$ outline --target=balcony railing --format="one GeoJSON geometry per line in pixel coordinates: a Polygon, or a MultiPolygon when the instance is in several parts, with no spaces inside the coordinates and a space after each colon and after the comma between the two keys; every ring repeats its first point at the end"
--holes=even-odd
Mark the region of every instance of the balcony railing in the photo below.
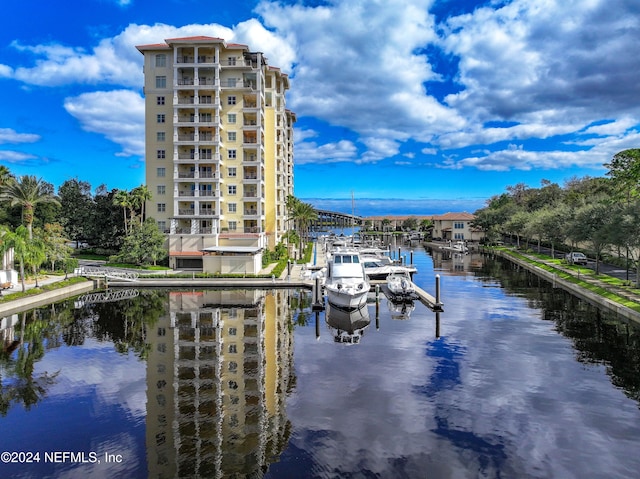
{"type": "Polygon", "coordinates": [[[195,209],[179,209],[178,212],[179,215],[184,215],[188,216],[196,214],[195,213],[195,209]]]}

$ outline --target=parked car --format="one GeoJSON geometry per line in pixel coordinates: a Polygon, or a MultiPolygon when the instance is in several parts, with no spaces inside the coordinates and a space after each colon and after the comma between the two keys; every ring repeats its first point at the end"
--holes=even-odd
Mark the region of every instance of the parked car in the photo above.
{"type": "Polygon", "coordinates": [[[571,264],[576,264],[585,265],[589,262],[587,258],[583,253],[579,252],[570,252],[572,253],[568,253],[565,257],[566,261],[571,264]]]}

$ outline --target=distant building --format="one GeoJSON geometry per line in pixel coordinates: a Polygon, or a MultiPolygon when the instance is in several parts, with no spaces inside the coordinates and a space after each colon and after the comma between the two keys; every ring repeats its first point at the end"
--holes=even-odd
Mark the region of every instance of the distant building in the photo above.
{"type": "Polygon", "coordinates": [[[275,247],[286,231],[287,221],[286,199],[293,191],[293,125],[296,120],[295,114],[286,109],[285,94],[289,87],[288,75],[269,65],[263,53],[250,51],[246,45],[227,43],[221,38],[199,36],[184,38],[167,39],[164,43],[136,46],[144,56],[146,183],[153,197],[145,207],[168,237],[170,265],[175,268],[230,273],[254,273],[260,269],[263,249],[275,247]]]}
{"type": "Polygon", "coordinates": [[[392,216],[373,216],[364,218],[365,225],[368,222],[375,231],[396,231],[401,229],[406,220],[411,219],[416,219],[419,228],[421,221],[427,220],[431,221],[433,225],[431,234],[432,238],[439,238],[443,240],[456,240],[479,241],[484,238],[484,233],[477,228],[472,227],[472,222],[476,216],[467,212],[451,213],[452,212],[441,215],[414,215],[392,216]]]}
{"type": "Polygon", "coordinates": [[[472,227],[472,222],[475,218],[475,215],[466,212],[448,213],[441,215],[432,216],[433,226],[432,238],[437,239],[459,241],[463,240],[470,241],[479,241],[484,238],[484,233],[480,229],[472,227]]]}
{"type": "Polygon", "coordinates": [[[400,216],[372,216],[364,218],[364,223],[369,223],[374,231],[396,231],[401,229],[405,221],[411,218],[417,220],[419,228],[421,222],[424,220],[432,220],[433,215],[404,215],[400,216]]]}

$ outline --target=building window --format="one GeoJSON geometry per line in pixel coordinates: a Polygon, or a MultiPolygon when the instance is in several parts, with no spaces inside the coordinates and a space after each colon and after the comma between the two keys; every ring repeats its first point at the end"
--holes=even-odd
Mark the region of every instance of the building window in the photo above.
{"type": "Polygon", "coordinates": [[[166,88],[166,76],[156,76],[155,80],[156,84],[156,88],[166,88]]]}
{"type": "Polygon", "coordinates": [[[236,231],[237,229],[237,222],[235,221],[229,221],[228,224],[229,231],[236,231]]]}
{"type": "Polygon", "coordinates": [[[231,124],[235,124],[236,122],[237,115],[235,114],[228,114],[228,123],[231,124]]]}
{"type": "Polygon", "coordinates": [[[165,177],[166,175],[166,168],[162,167],[158,167],[160,168],[157,168],[157,176],[160,177],[165,177]]]}
{"type": "Polygon", "coordinates": [[[165,123],[165,114],[157,114],[157,123],[165,123]]]}
{"type": "Polygon", "coordinates": [[[157,212],[162,213],[166,212],[166,203],[157,203],[157,212]]]}
{"type": "Polygon", "coordinates": [[[228,206],[228,212],[231,213],[236,213],[237,209],[237,207],[236,203],[229,203],[228,206]]]}
{"type": "Polygon", "coordinates": [[[236,159],[237,157],[237,151],[235,150],[228,150],[228,159],[236,159]]]}
{"type": "Polygon", "coordinates": [[[157,222],[157,224],[159,231],[164,232],[168,231],[167,230],[166,225],[166,221],[162,220],[161,220],[157,222]]]}
{"type": "Polygon", "coordinates": [[[157,141],[160,142],[164,142],[165,140],[165,132],[157,132],[157,141]]]}
{"type": "Polygon", "coordinates": [[[157,105],[165,105],[165,96],[157,96],[157,105]]]}
{"type": "Polygon", "coordinates": [[[237,175],[237,171],[236,167],[231,167],[229,168],[228,169],[228,177],[236,177],[237,175]]]}
{"type": "Polygon", "coordinates": [[[158,185],[157,188],[157,194],[160,195],[165,195],[166,193],[166,186],[164,185],[158,185]]]}
{"type": "Polygon", "coordinates": [[[157,54],[155,58],[156,62],[155,66],[158,67],[166,67],[166,54],[157,54]]]}
{"type": "Polygon", "coordinates": [[[162,149],[158,149],[160,150],[157,150],[157,159],[165,159],[166,157],[166,150],[162,149]]]}
{"type": "Polygon", "coordinates": [[[229,335],[234,336],[238,335],[237,334],[237,328],[233,327],[230,327],[228,330],[229,335]]]}
{"type": "Polygon", "coordinates": [[[231,142],[235,142],[236,140],[236,132],[230,132],[232,131],[228,132],[228,141],[231,142]]]}
{"type": "Polygon", "coordinates": [[[237,348],[236,344],[230,344],[228,350],[229,353],[237,353],[237,348]]]}
{"type": "Polygon", "coordinates": [[[462,233],[455,233],[454,235],[454,239],[457,240],[464,240],[464,234],[462,233]]]}
{"type": "Polygon", "coordinates": [[[228,195],[236,195],[237,188],[236,185],[229,185],[228,188],[228,195]]]}
{"type": "Polygon", "coordinates": [[[464,226],[464,222],[455,222],[454,224],[454,228],[457,229],[464,229],[465,225],[464,226]]]}
{"type": "Polygon", "coordinates": [[[227,100],[227,104],[230,105],[236,105],[236,96],[234,95],[230,95],[232,96],[228,96],[227,100]]]}
{"type": "Polygon", "coordinates": [[[227,65],[230,66],[235,66],[236,64],[236,57],[228,57],[227,61],[227,65]]]}

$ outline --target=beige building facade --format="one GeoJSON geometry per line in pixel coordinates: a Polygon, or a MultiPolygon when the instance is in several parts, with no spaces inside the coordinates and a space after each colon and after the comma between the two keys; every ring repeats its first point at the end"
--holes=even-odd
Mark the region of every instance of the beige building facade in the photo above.
{"type": "Polygon", "coordinates": [[[296,120],[295,114],[286,109],[286,92],[289,88],[289,76],[270,65],[262,53],[249,50],[247,45],[228,43],[219,38],[199,36],[184,38],[167,39],[162,43],[136,47],[144,55],[145,131],[146,183],[153,197],[146,205],[148,211],[168,237],[170,264],[173,268],[232,273],[256,273],[260,269],[262,253],[266,248],[274,248],[286,231],[287,217],[286,198],[293,193],[293,125],[296,120]]]}

